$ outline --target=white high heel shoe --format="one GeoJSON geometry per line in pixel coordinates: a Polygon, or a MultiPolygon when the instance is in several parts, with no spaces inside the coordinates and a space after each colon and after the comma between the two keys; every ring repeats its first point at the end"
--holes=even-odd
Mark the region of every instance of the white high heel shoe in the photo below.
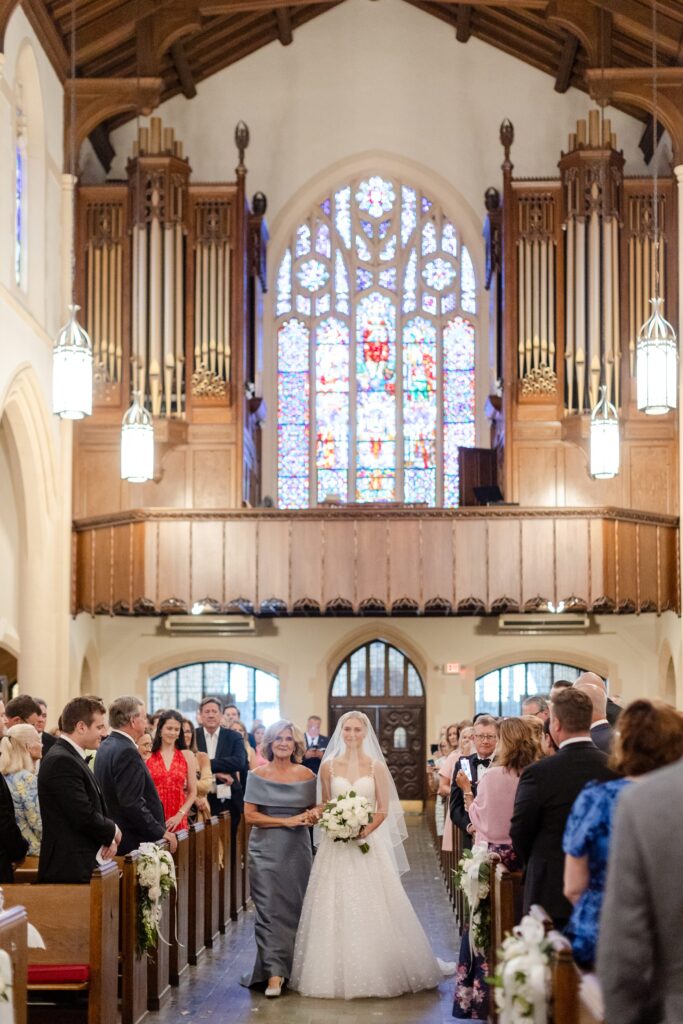
{"type": "Polygon", "coordinates": [[[269,998],[275,998],[281,996],[282,988],[284,983],[284,979],[282,977],[277,985],[272,985],[269,983],[265,991],[265,996],[269,998]]]}

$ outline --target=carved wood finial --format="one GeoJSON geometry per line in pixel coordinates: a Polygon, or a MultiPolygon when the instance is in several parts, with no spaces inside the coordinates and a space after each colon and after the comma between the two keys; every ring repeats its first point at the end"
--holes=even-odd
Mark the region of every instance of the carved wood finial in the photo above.
{"type": "Polygon", "coordinates": [[[239,175],[244,175],[246,172],[246,167],[244,163],[244,156],[249,144],[250,138],[249,128],[244,121],[239,121],[235,129],[235,133],[234,137],[236,146],[238,150],[238,166],[235,172],[239,175]]]}
{"type": "Polygon", "coordinates": [[[510,160],[510,150],[514,140],[514,127],[511,121],[507,118],[501,123],[499,135],[500,141],[504,149],[504,157],[503,170],[510,171],[513,166],[510,160]]]}

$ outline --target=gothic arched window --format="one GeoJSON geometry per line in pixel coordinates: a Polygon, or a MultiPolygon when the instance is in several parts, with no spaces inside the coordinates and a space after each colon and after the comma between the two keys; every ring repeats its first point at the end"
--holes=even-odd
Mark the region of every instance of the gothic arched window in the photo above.
{"type": "Polygon", "coordinates": [[[17,84],[15,114],[15,140],[14,145],[15,155],[14,239],[14,278],[17,286],[26,291],[26,276],[27,260],[26,256],[27,232],[26,228],[27,164],[27,144],[26,121],[23,109],[22,90],[21,85],[17,84]]]}
{"type": "Polygon", "coordinates": [[[436,202],[412,185],[375,174],[357,178],[326,196],[297,227],[281,259],[276,284],[278,415],[278,506],[303,509],[331,497],[350,502],[395,501],[450,507],[458,505],[458,448],[475,445],[475,347],[478,301],[473,261],[453,222],[436,202]]]}

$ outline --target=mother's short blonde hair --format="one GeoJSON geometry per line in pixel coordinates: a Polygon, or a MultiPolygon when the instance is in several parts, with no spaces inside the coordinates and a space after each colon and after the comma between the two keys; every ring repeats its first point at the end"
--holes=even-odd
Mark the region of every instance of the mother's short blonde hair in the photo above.
{"type": "Polygon", "coordinates": [[[4,775],[10,775],[22,770],[34,771],[34,762],[28,749],[30,745],[40,742],[40,735],[32,724],[26,723],[19,723],[9,728],[6,734],[0,741],[0,773],[4,775]]]}
{"type": "Polygon", "coordinates": [[[274,759],[273,749],[273,744],[278,734],[287,728],[291,731],[294,741],[294,750],[291,759],[294,763],[301,763],[305,753],[305,746],[303,734],[291,721],[285,720],[279,720],[266,728],[261,747],[261,755],[269,761],[274,759]]]}

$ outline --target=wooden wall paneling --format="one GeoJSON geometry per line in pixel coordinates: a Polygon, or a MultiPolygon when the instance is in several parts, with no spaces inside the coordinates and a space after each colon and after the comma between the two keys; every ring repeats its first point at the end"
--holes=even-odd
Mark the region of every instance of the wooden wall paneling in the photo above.
{"type": "Polygon", "coordinates": [[[395,519],[389,522],[389,592],[388,599],[391,603],[403,597],[409,597],[421,604],[423,596],[421,592],[420,556],[421,550],[420,524],[419,520],[395,519]]]}
{"type": "Polygon", "coordinates": [[[323,608],[323,569],[324,527],[321,521],[312,522],[307,520],[301,521],[293,520],[291,528],[291,568],[290,591],[291,603],[307,598],[316,601],[323,608]]]}
{"type": "Polygon", "coordinates": [[[389,543],[387,535],[387,521],[383,518],[376,520],[363,520],[358,523],[356,568],[357,580],[357,602],[372,597],[388,603],[389,589],[389,543]]]}
{"type": "Polygon", "coordinates": [[[274,598],[289,603],[289,569],[290,561],[289,520],[279,520],[265,519],[259,522],[258,549],[258,603],[274,598]]]}
{"type": "Polygon", "coordinates": [[[558,462],[559,446],[554,444],[524,444],[517,442],[514,446],[514,462],[517,482],[516,487],[517,499],[522,506],[534,507],[555,506],[559,504],[558,495],[558,462]]]}
{"type": "Polygon", "coordinates": [[[189,594],[190,603],[208,597],[223,603],[226,599],[223,593],[224,589],[223,568],[224,561],[223,540],[223,525],[221,521],[203,520],[191,520],[190,525],[192,536],[192,577],[190,581],[189,594]]]}
{"type": "Polygon", "coordinates": [[[145,507],[192,508],[190,489],[187,481],[189,449],[184,445],[167,447],[163,444],[155,443],[155,479],[141,485],[129,484],[123,486],[128,488],[128,501],[124,507],[134,508],[145,507]]]}
{"type": "Polygon", "coordinates": [[[588,536],[589,558],[588,566],[589,580],[589,606],[606,593],[605,588],[604,556],[605,536],[602,528],[603,520],[597,516],[588,519],[588,536]]]}
{"type": "Polygon", "coordinates": [[[501,519],[492,521],[488,534],[489,538],[488,546],[490,603],[500,598],[506,597],[520,603],[522,595],[521,578],[521,520],[513,519],[501,519]]]}
{"type": "MultiPolygon", "coordinates": [[[[145,577],[145,560],[147,524],[142,522],[132,524],[130,539],[130,591],[132,595],[131,605],[139,597],[153,599],[153,594],[145,592],[147,588],[148,582],[145,577]]],[[[150,591],[154,580],[149,580],[150,591]]]]}
{"type": "Polygon", "coordinates": [[[623,507],[626,503],[624,494],[629,474],[628,449],[627,444],[622,444],[620,473],[615,478],[604,480],[595,480],[589,476],[589,441],[586,435],[585,447],[570,443],[563,444],[565,501],[567,507],[587,507],[606,506],[623,507]]]}
{"type": "Polygon", "coordinates": [[[661,526],[659,532],[660,594],[660,604],[662,610],[672,609],[680,613],[679,557],[676,528],[661,526]]]}
{"type": "Polygon", "coordinates": [[[253,603],[257,601],[257,585],[256,574],[259,558],[257,543],[258,521],[253,519],[237,521],[228,519],[222,523],[225,535],[224,550],[224,570],[226,601],[242,598],[253,603]]]}
{"type": "Polygon", "coordinates": [[[644,610],[651,601],[652,609],[656,608],[657,596],[657,531],[655,525],[644,523],[638,523],[636,534],[636,552],[638,592],[637,597],[638,610],[644,610]]]}
{"type": "Polygon", "coordinates": [[[232,499],[235,485],[234,481],[235,467],[235,448],[223,446],[209,449],[196,449],[191,453],[192,467],[192,482],[191,507],[204,509],[228,508],[235,504],[232,499]]]}
{"type": "Polygon", "coordinates": [[[522,520],[522,607],[528,602],[539,596],[556,604],[556,571],[554,519],[536,517],[522,520]]]}
{"type": "Polygon", "coordinates": [[[323,519],[324,536],[323,591],[323,600],[325,604],[339,597],[355,605],[356,591],[355,526],[353,522],[336,521],[329,519],[323,519]]]}
{"type": "Polygon", "coordinates": [[[90,605],[93,581],[93,569],[92,554],[93,530],[88,530],[78,534],[76,561],[76,567],[77,577],[75,591],[75,610],[94,612],[90,605]]]}
{"type": "MultiPolygon", "coordinates": [[[[615,602],[616,596],[615,521],[602,519],[594,522],[602,536],[601,564],[602,578],[602,591],[596,597],[605,596],[615,602]]],[[[591,563],[595,569],[595,562],[591,563]]]]}
{"type": "Polygon", "coordinates": [[[93,545],[92,549],[93,568],[92,575],[91,606],[93,610],[100,606],[109,606],[111,565],[110,550],[110,536],[108,528],[92,530],[93,545]]]}
{"type": "Polygon", "coordinates": [[[456,605],[467,598],[473,597],[482,601],[488,608],[489,600],[488,588],[490,570],[488,544],[488,524],[486,520],[471,519],[454,519],[455,601],[456,605]]]}
{"type": "Polygon", "coordinates": [[[158,582],[153,589],[158,592],[160,602],[173,598],[181,599],[189,605],[190,599],[191,554],[192,550],[190,524],[189,520],[161,520],[159,524],[158,567],[158,582]]]}
{"type": "Polygon", "coordinates": [[[74,516],[81,517],[103,515],[121,510],[120,450],[118,446],[85,444],[78,440],[74,469],[74,516]]]}
{"type": "Polygon", "coordinates": [[[629,608],[632,604],[635,609],[638,595],[636,537],[636,524],[631,522],[617,520],[614,525],[615,553],[615,600],[618,608],[622,607],[629,608]]]}
{"type": "Polygon", "coordinates": [[[146,522],[143,526],[145,534],[144,557],[144,586],[137,592],[153,601],[157,611],[164,598],[170,596],[160,594],[160,586],[161,582],[159,569],[161,551],[159,548],[162,522],[158,519],[146,522]]]}
{"type": "Polygon", "coordinates": [[[556,588],[558,601],[565,601],[573,595],[589,603],[590,599],[589,574],[589,518],[561,518],[555,519],[555,553],[557,576],[556,588]]]}
{"type": "Polygon", "coordinates": [[[454,571],[453,544],[454,518],[426,519],[422,521],[421,560],[421,588],[424,603],[438,597],[452,601],[454,592],[454,571]]]}
{"type": "Polygon", "coordinates": [[[672,514],[676,506],[673,492],[672,467],[672,454],[673,444],[637,444],[632,442],[629,446],[631,467],[630,500],[624,503],[630,508],[667,514],[672,514]]]}
{"type": "Polygon", "coordinates": [[[130,583],[133,528],[127,524],[114,526],[114,562],[113,585],[113,601],[114,605],[126,604],[130,603],[130,583]]]}

